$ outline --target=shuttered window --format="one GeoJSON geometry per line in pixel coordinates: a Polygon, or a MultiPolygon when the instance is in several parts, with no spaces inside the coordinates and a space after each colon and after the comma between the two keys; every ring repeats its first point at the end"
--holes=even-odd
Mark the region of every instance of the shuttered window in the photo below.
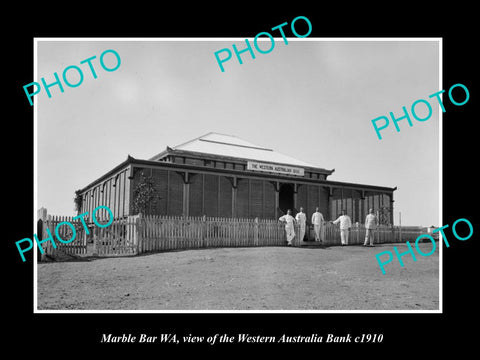
{"type": "Polygon", "coordinates": [[[329,188],[325,187],[320,187],[319,190],[319,202],[318,207],[319,205],[319,210],[323,215],[325,220],[328,216],[328,201],[329,188]]]}
{"type": "Polygon", "coordinates": [[[237,211],[237,217],[240,218],[246,218],[250,215],[248,214],[249,208],[248,204],[249,194],[249,179],[238,179],[237,194],[237,199],[236,203],[237,211]]]}
{"type": "Polygon", "coordinates": [[[168,215],[179,216],[183,215],[183,179],[181,175],[173,171],[169,171],[169,198],[168,207],[169,205],[168,215]]]}
{"type": "Polygon", "coordinates": [[[190,173],[189,176],[190,183],[189,194],[189,216],[203,216],[203,174],[196,174],[190,173]]]}
{"type": "Polygon", "coordinates": [[[300,207],[304,207],[304,211],[306,211],[307,201],[307,199],[308,185],[302,184],[304,185],[299,185],[297,189],[297,209],[296,209],[298,212],[300,207]]]}
{"type": "Polygon", "coordinates": [[[264,195],[264,218],[271,219],[275,218],[275,189],[274,185],[270,182],[269,181],[265,181],[264,190],[265,190],[264,195]]]}
{"type": "Polygon", "coordinates": [[[155,191],[155,201],[151,205],[148,213],[154,215],[165,215],[167,212],[167,171],[159,169],[152,169],[151,174],[153,180],[155,191]]]}
{"type": "Polygon", "coordinates": [[[249,216],[252,218],[258,217],[259,218],[263,218],[263,180],[250,180],[250,212],[249,216]]]}
{"type": "Polygon", "coordinates": [[[214,175],[204,175],[204,213],[206,216],[210,216],[214,217],[218,216],[218,176],[214,175]]]}
{"type": "Polygon", "coordinates": [[[219,205],[218,216],[223,217],[232,217],[232,184],[227,178],[222,176],[223,177],[219,177],[220,186],[219,187],[220,192],[219,199],[219,205]]]}
{"type": "Polygon", "coordinates": [[[319,204],[319,200],[318,202],[319,196],[319,187],[316,185],[308,185],[308,198],[306,206],[304,209],[307,214],[311,216],[315,211],[315,209],[319,204]]]}

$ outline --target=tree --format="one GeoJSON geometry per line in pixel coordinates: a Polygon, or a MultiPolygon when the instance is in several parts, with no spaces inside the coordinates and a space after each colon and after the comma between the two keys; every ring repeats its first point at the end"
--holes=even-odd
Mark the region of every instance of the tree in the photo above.
{"type": "Polygon", "coordinates": [[[156,204],[156,199],[155,195],[156,191],[153,180],[152,176],[146,177],[142,170],[139,179],[135,186],[133,190],[133,204],[132,209],[134,214],[145,214],[150,207],[151,206],[156,204]]]}
{"type": "Polygon", "coordinates": [[[76,190],[75,193],[74,204],[75,202],[75,209],[77,212],[78,215],[82,210],[83,201],[83,197],[80,192],[80,190],[76,190]]]}

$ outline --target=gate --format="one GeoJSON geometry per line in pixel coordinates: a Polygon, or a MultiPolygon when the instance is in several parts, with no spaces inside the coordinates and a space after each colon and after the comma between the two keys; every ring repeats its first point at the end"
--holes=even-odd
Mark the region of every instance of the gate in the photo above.
{"type": "Polygon", "coordinates": [[[42,248],[47,255],[54,256],[58,255],[58,252],[74,255],[83,255],[87,254],[87,235],[84,227],[80,219],[73,220],[73,217],[63,216],[56,216],[48,215],[47,220],[42,224],[41,239],[46,239],[49,235],[45,229],[49,229],[50,233],[56,244],[56,248],[54,248],[51,241],[47,241],[42,244],[42,248]],[[58,236],[65,241],[70,240],[74,236],[74,240],[68,243],[63,243],[58,240],[58,236]],[[66,222],[71,223],[75,230],[75,235],[73,232],[72,228],[66,222]]]}
{"type": "Polygon", "coordinates": [[[131,217],[124,219],[116,219],[107,227],[101,227],[95,226],[93,229],[93,256],[114,256],[137,255],[137,246],[136,223],[131,217]]]}

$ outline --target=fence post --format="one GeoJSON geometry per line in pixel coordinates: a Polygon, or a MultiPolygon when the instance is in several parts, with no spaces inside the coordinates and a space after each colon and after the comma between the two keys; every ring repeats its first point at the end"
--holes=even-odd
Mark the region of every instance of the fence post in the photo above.
{"type": "Polygon", "coordinates": [[[92,256],[98,256],[97,248],[98,234],[97,232],[99,229],[95,227],[91,229],[91,231],[93,239],[93,245],[92,256]]]}
{"type": "Polygon", "coordinates": [[[254,245],[257,246],[258,246],[259,242],[259,238],[258,217],[256,217],[254,223],[254,245]]]}
{"type": "MultiPolygon", "coordinates": [[[[37,236],[42,239],[44,239],[45,230],[44,230],[48,225],[47,221],[48,217],[47,213],[47,209],[42,207],[43,208],[38,209],[37,212],[37,219],[38,217],[37,226],[37,236]]],[[[39,247],[34,245],[35,249],[36,247],[37,255],[37,262],[40,261],[44,261],[46,256],[45,250],[43,254],[41,253],[39,247]]],[[[34,238],[33,240],[32,238],[33,242],[35,242],[34,238]]]]}
{"type": "MultiPolygon", "coordinates": [[[[37,224],[37,232],[36,232],[38,237],[41,237],[41,239],[44,239],[43,233],[43,229],[46,225],[46,224],[42,219],[38,219],[37,224]]],[[[45,259],[45,253],[42,254],[39,249],[38,246],[35,246],[37,253],[37,262],[46,260],[45,259]]]]}
{"type": "Polygon", "coordinates": [[[202,241],[205,245],[206,242],[206,246],[208,249],[209,245],[209,240],[207,236],[206,235],[206,215],[203,215],[202,218],[201,223],[202,241]]]}
{"type": "Polygon", "coordinates": [[[137,254],[141,254],[142,249],[141,248],[141,244],[143,243],[141,219],[141,215],[139,215],[135,221],[135,232],[134,230],[136,242],[136,252],[137,254]]]}

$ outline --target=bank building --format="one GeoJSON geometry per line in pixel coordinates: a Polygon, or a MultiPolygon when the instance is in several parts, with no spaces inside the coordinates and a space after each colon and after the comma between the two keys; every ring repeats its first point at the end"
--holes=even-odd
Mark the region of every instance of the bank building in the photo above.
{"type": "Polygon", "coordinates": [[[334,220],[344,208],[353,221],[363,223],[369,208],[373,208],[380,216],[380,223],[393,225],[393,194],[396,188],[335,181],[327,179],[336,170],[320,168],[265,147],[252,144],[235,136],[212,132],[174,147],[168,147],[163,151],[147,160],[130,157],[76,193],[80,201],[80,213],[87,212],[91,214],[96,207],[102,205],[108,206],[116,219],[135,215],[133,203],[135,190],[142,178],[149,178],[154,182],[154,199],[145,211],[146,215],[193,216],[275,219],[286,213],[287,209],[291,209],[294,215],[302,206],[309,219],[317,206],[326,220],[334,220]]]}

